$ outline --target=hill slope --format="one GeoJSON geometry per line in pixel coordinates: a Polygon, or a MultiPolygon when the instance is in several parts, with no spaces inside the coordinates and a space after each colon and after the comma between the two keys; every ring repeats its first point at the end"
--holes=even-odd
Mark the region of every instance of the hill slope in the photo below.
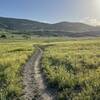
{"type": "Polygon", "coordinates": [[[17,34],[20,34],[21,31],[24,31],[26,35],[27,34],[32,35],[47,36],[70,36],[74,37],[77,36],[75,37],[80,36],[98,36],[100,35],[99,32],[100,34],[99,30],[100,32],[100,27],[95,27],[91,26],[81,23],[64,22],[63,22],[52,24],[39,22],[25,19],[21,19],[11,18],[0,17],[0,29],[10,30],[17,31],[18,31],[17,34]]]}

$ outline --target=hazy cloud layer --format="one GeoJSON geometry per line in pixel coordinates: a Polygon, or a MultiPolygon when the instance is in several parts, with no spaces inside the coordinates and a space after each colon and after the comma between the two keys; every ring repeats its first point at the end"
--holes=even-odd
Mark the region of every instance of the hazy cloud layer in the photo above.
{"type": "Polygon", "coordinates": [[[100,20],[97,20],[96,18],[86,17],[88,18],[83,18],[85,19],[81,22],[91,25],[96,26],[100,25],[100,20]]]}

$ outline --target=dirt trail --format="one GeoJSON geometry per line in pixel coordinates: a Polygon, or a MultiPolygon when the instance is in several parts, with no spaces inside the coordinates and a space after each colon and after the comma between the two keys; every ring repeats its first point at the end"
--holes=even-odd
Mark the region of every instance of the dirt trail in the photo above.
{"type": "Polygon", "coordinates": [[[24,87],[23,91],[24,93],[24,97],[23,95],[24,100],[51,100],[53,99],[51,95],[48,91],[46,85],[44,84],[44,80],[42,76],[41,70],[39,65],[40,63],[40,62],[43,52],[39,47],[35,54],[34,53],[25,65],[23,71],[23,83],[24,87]]]}

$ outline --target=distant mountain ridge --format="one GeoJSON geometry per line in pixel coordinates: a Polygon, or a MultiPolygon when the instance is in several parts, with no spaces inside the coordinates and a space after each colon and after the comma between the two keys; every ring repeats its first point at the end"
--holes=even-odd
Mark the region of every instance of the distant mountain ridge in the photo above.
{"type": "Polygon", "coordinates": [[[71,33],[73,34],[77,33],[77,34],[81,33],[82,34],[90,34],[90,32],[94,33],[91,35],[95,34],[96,31],[96,35],[98,34],[100,35],[99,33],[100,29],[100,27],[91,26],[86,24],[81,23],[65,22],[61,22],[53,24],[46,23],[35,21],[24,19],[10,18],[0,17],[0,29],[10,30],[23,31],[28,31],[26,32],[30,31],[36,33],[41,32],[39,33],[44,32],[44,33],[48,32],[48,34],[56,33],[54,34],[57,35],[58,35],[62,33],[62,35],[71,34],[71,33]]]}

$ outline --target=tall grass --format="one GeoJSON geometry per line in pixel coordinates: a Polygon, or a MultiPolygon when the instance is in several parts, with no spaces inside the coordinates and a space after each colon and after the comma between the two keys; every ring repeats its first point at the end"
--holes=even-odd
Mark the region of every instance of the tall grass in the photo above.
{"type": "Polygon", "coordinates": [[[25,42],[26,41],[22,42],[24,41],[18,42],[20,41],[16,42],[18,41],[14,42],[12,41],[4,42],[4,41],[0,43],[0,100],[14,100],[12,99],[16,98],[18,99],[21,94],[22,90],[22,86],[21,81],[22,78],[21,73],[21,69],[22,67],[25,63],[29,57],[35,49],[32,47],[32,43],[28,43],[27,41],[25,42]]]}
{"type": "Polygon", "coordinates": [[[57,90],[58,94],[57,97],[58,100],[99,100],[100,98],[100,40],[80,40],[76,41],[69,41],[62,43],[56,44],[52,46],[47,47],[45,50],[44,55],[42,61],[43,70],[46,75],[48,82],[49,85],[57,90]]]}

